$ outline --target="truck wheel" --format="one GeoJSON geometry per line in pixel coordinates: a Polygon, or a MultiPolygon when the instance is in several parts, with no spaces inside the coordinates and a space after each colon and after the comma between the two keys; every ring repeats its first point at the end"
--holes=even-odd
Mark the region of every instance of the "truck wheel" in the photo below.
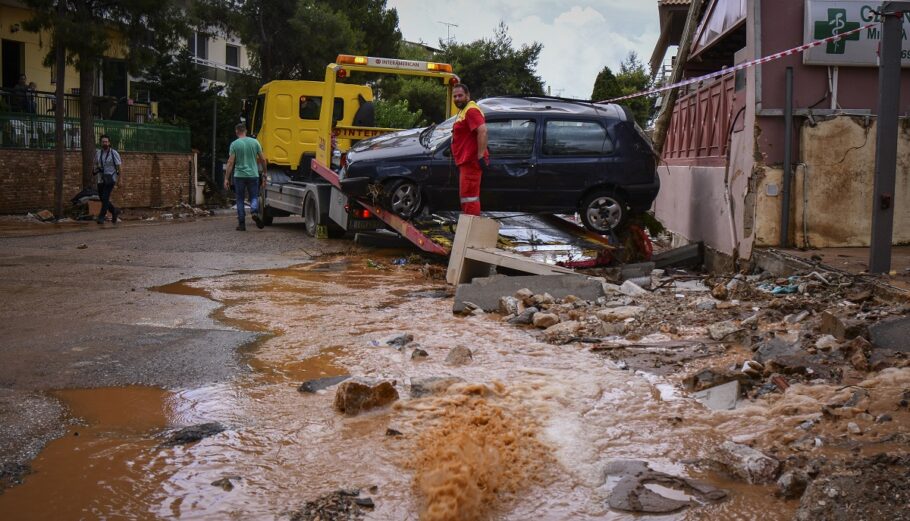
{"type": "Polygon", "coordinates": [[[613,190],[600,190],[592,193],[583,200],[580,211],[582,221],[586,228],[596,233],[606,234],[624,224],[628,216],[628,210],[624,198],[613,190]]]}
{"type": "Polygon", "coordinates": [[[267,189],[260,189],[260,196],[258,213],[261,221],[265,226],[269,226],[273,224],[273,220],[274,218],[267,206],[267,195],[266,197],[267,189]]]}
{"type": "Polygon", "coordinates": [[[410,219],[418,215],[422,204],[422,198],[419,186],[410,180],[400,179],[388,184],[385,191],[385,204],[388,209],[397,215],[405,219],[410,219]]]}
{"type": "Polygon", "coordinates": [[[316,201],[314,196],[311,195],[306,198],[304,206],[304,213],[305,229],[307,234],[312,237],[317,237],[318,217],[318,210],[316,201]]]}

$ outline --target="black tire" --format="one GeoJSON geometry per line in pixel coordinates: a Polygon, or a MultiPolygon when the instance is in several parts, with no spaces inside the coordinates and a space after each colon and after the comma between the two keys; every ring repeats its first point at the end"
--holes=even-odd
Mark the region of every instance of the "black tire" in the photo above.
{"type": "Polygon", "coordinates": [[[629,211],[627,204],[623,196],[615,190],[604,189],[591,192],[582,202],[579,211],[584,226],[595,233],[606,234],[623,226],[628,219],[629,211]]]}
{"type": "Polygon", "coordinates": [[[261,187],[260,192],[260,196],[258,213],[260,220],[264,226],[269,226],[273,224],[274,217],[267,206],[266,201],[266,197],[267,190],[263,187],[261,187]]]}
{"type": "Polygon", "coordinates": [[[317,235],[318,222],[319,220],[317,204],[314,196],[311,195],[306,198],[304,206],[304,212],[305,229],[307,234],[312,237],[316,237],[317,235]]]}
{"type": "Polygon", "coordinates": [[[383,198],[384,205],[388,210],[405,219],[410,219],[416,217],[419,213],[423,205],[422,195],[419,186],[414,182],[404,179],[398,179],[387,184],[384,191],[383,198]]]}

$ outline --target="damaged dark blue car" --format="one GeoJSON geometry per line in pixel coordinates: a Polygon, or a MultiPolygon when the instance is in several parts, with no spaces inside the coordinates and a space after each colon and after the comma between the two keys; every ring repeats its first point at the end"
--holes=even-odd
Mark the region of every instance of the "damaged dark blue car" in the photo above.
{"type": "MultiPolygon", "coordinates": [[[[486,99],[479,103],[485,115],[489,139],[490,167],[482,179],[481,200],[483,211],[579,214],[585,226],[598,233],[606,233],[623,223],[631,212],[643,212],[650,208],[659,190],[657,159],[649,140],[625,107],[545,97],[497,97],[486,99]]],[[[454,117],[438,125],[397,132],[362,141],[350,148],[342,179],[367,178],[385,207],[405,218],[415,217],[421,212],[455,211],[459,209],[458,170],[450,154],[451,134],[454,117]]]]}

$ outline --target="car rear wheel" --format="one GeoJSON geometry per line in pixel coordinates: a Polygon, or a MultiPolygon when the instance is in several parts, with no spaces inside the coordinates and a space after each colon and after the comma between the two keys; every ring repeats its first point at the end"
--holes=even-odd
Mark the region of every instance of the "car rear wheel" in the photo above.
{"type": "Polygon", "coordinates": [[[400,179],[393,182],[388,185],[385,191],[386,202],[386,207],[395,214],[405,219],[410,219],[417,216],[422,205],[422,198],[419,186],[412,181],[400,179]]]}
{"type": "Polygon", "coordinates": [[[607,234],[624,224],[628,216],[628,209],[624,198],[613,190],[602,190],[593,193],[586,197],[581,205],[580,212],[583,224],[591,231],[601,234],[607,234]]]}

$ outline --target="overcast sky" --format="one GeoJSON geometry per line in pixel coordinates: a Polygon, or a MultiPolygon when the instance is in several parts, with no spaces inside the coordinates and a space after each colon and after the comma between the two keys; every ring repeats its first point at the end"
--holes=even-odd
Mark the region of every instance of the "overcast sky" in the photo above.
{"type": "Polygon", "coordinates": [[[500,21],[505,21],[515,46],[536,41],[544,44],[537,71],[554,95],[585,99],[590,97],[596,75],[606,65],[617,71],[620,61],[631,51],[636,51],[642,62],[647,63],[659,34],[659,25],[656,0],[593,0],[587,2],[576,0],[388,0],[388,6],[397,9],[403,38],[412,41],[420,41],[435,46],[448,35],[446,26],[437,22],[447,22],[459,25],[450,29],[451,35],[457,42],[464,43],[493,36],[500,21]]]}

